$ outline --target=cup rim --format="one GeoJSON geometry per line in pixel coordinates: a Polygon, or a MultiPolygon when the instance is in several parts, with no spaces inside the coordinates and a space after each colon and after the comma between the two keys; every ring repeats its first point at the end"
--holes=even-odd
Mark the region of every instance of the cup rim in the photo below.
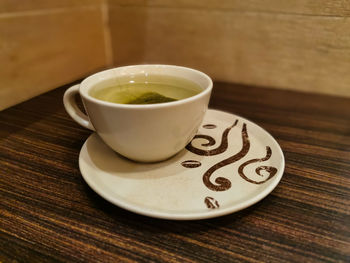
{"type": "Polygon", "coordinates": [[[116,67],[101,71],[89,76],[83,80],[80,84],[79,89],[79,93],[84,99],[89,101],[95,103],[109,107],[117,108],[134,109],[150,109],[167,107],[176,106],[191,102],[199,99],[209,94],[212,90],[213,86],[213,82],[211,78],[206,74],[198,70],[182,66],[161,64],[142,64],[138,65],[132,65],[126,66],[116,67]],[[175,101],[162,103],[150,104],[124,104],[109,102],[94,98],[88,92],[88,88],[86,88],[87,82],[94,78],[96,78],[109,72],[119,69],[135,68],[138,67],[144,68],[153,67],[160,67],[178,69],[190,71],[194,73],[199,75],[208,81],[208,85],[199,93],[193,96],[175,101]]]}

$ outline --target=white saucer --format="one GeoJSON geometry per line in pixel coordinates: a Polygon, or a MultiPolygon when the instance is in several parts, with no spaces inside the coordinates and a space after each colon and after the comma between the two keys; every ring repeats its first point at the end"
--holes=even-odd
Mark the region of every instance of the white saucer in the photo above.
{"type": "Polygon", "coordinates": [[[136,163],[120,156],[107,147],[96,134],[92,134],[82,147],[79,158],[80,171],[87,184],[98,194],[115,205],[133,212],[147,216],[166,219],[187,220],[210,218],[225,215],[248,207],[259,201],[269,194],[277,185],[281,179],[284,169],[284,157],[281,148],[271,135],[257,125],[245,119],[235,115],[215,110],[208,110],[198,134],[186,148],[172,158],[164,162],[149,164],[136,163]]]}

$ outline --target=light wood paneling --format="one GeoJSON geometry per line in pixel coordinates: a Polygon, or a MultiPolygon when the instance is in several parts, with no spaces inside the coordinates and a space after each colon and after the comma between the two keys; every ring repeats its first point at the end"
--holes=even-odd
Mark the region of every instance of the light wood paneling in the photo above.
{"type": "Polygon", "coordinates": [[[64,8],[78,8],[84,6],[100,6],[103,2],[103,0],[0,0],[0,13],[18,12],[29,11],[35,11],[51,9],[64,8]]]}
{"type": "Polygon", "coordinates": [[[115,65],[120,65],[140,63],[163,63],[185,65],[203,70],[217,80],[333,94],[337,95],[350,96],[350,15],[350,0],[304,0],[288,1],[268,0],[264,1],[252,0],[243,1],[235,0],[198,0],[63,0],[59,1],[33,0],[2,0],[0,4],[0,74],[1,81],[0,92],[0,109],[4,108],[81,77],[109,65],[111,52],[108,29],[104,23],[104,10],[108,2],[110,9],[110,26],[115,65]]]}
{"type": "Polygon", "coordinates": [[[0,92],[0,110],[37,95],[48,90],[80,78],[105,66],[106,60],[102,14],[100,6],[78,9],[68,9],[55,13],[35,15],[29,13],[18,16],[8,16],[0,17],[0,77],[1,81],[0,92]]]}
{"type": "MultiPolygon", "coordinates": [[[[291,5],[285,1],[267,1],[274,4],[264,6],[256,1],[242,1],[242,11],[230,10],[229,3],[239,5],[239,1],[225,1],[227,8],[204,8],[187,8],[189,4],[198,5],[196,1],[188,1],[186,5],[177,7],[170,1],[165,1],[162,7],[157,6],[161,1],[130,1],[129,5],[124,5],[127,1],[110,1],[110,23],[114,53],[114,60],[117,65],[140,63],[164,63],[184,65],[200,69],[218,80],[331,94],[346,96],[350,96],[350,19],[347,15],[349,1],[333,1],[333,6],[339,6],[340,16],[327,15],[328,6],[332,1],[319,1],[325,5],[317,7],[316,1],[294,1],[294,8],[286,8],[291,5]],[[311,4],[316,5],[312,12],[311,4]],[[273,5],[275,10],[270,12],[273,5]],[[146,3],[150,6],[141,6],[146,3]],[[248,7],[249,2],[252,7],[248,7]]],[[[214,5],[214,1],[203,1],[209,5],[214,5]]],[[[173,3],[186,3],[183,1],[177,1],[173,3]]]]}
{"type": "Polygon", "coordinates": [[[350,0],[292,0],[294,1],[286,0],[244,0],[246,1],[238,0],[191,0],[112,0],[108,0],[110,5],[129,6],[167,7],[174,8],[202,8],[209,11],[214,9],[219,10],[224,10],[242,12],[266,12],[284,14],[322,15],[339,16],[346,16],[350,15],[350,0]]]}

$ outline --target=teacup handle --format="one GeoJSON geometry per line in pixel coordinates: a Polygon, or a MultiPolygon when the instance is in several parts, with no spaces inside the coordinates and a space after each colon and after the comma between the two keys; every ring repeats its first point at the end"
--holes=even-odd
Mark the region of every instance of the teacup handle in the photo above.
{"type": "Polygon", "coordinates": [[[76,103],[75,96],[80,93],[79,92],[79,88],[80,84],[78,84],[73,86],[66,90],[64,94],[63,100],[64,106],[67,112],[73,120],[74,120],[79,124],[84,127],[93,131],[95,131],[95,130],[90,121],[88,116],[82,112],[79,108],[76,103]]]}

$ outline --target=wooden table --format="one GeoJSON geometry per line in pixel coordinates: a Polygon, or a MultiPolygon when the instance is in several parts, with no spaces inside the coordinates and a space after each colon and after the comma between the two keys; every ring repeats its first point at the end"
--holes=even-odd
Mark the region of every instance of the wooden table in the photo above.
{"type": "Polygon", "coordinates": [[[286,168],[281,182],[273,192],[260,202],[242,211],[219,218],[195,221],[175,221],[155,219],[135,214],[119,208],[106,201],[89,188],[81,176],[78,166],[79,151],[91,132],[79,126],[66,113],[62,104],[63,93],[68,86],[60,88],[8,109],[0,113],[0,262],[49,262],[54,261],[79,262],[278,262],[350,262],[350,99],[221,83],[216,83],[210,107],[244,116],[266,129],[277,139],[285,154],[286,168]]]}

